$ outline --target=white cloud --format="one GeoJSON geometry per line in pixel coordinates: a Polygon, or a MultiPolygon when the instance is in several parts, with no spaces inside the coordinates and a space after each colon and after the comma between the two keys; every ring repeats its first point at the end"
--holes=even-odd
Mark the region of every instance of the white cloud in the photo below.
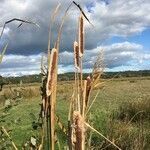
{"type": "MultiPolygon", "coordinates": [[[[138,68],[141,69],[142,64],[150,59],[150,53],[141,53],[141,50],[143,50],[143,46],[135,43],[124,42],[122,43],[117,43],[110,45],[101,46],[91,50],[85,50],[83,66],[84,66],[84,71],[88,71],[91,70],[96,60],[96,57],[100,54],[102,49],[103,49],[103,51],[104,63],[107,70],[111,70],[117,68],[129,70],[133,69],[133,67],[136,71],[138,68]]],[[[0,74],[4,76],[12,76],[32,74],[36,74],[40,73],[41,54],[35,55],[23,56],[25,55],[14,55],[10,54],[12,55],[5,55],[5,56],[1,65],[0,66],[0,74]]],[[[64,73],[70,71],[74,71],[74,65],[73,67],[74,59],[73,52],[69,52],[65,51],[60,53],[59,58],[59,73],[64,73]]]]}
{"type": "MultiPolygon", "coordinates": [[[[9,55],[5,55],[1,64],[0,65],[0,75],[5,76],[19,76],[26,75],[39,74],[40,72],[41,62],[41,58],[43,54],[33,55],[26,56],[22,55],[15,55],[11,54],[9,55]]],[[[62,73],[60,74],[67,72],[66,66],[65,66],[61,64],[59,66],[58,73],[62,73]]],[[[70,59],[71,58],[64,54],[67,54],[67,52],[62,53],[62,54],[65,60],[66,57],[70,59]]],[[[45,56],[44,58],[45,62],[47,61],[45,56]]]]}
{"type": "Polygon", "coordinates": [[[3,59],[2,64],[0,64],[0,74],[4,76],[12,76],[23,75],[39,73],[40,69],[41,54],[40,56],[40,54],[36,55],[25,56],[21,55],[14,55],[10,54],[12,55],[5,55],[3,59]]]}
{"type": "Polygon", "coordinates": [[[124,0],[111,0],[109,5],[107,5],[103,2],[96,2],[94,6],[94,7],[91,8],[92,12],[89,16],[95,27],[90,29],[90,33],[88,29],[87,38],[87,40],[91,45],[88,46],[94,47],[98,42],[103,43],[103,41],[114,36],[123,37],[127,37],[132,35],[136,35],[140,33],[145,30],[145,29],[150,27],[150,1],[148,0],[128,0],[130,1],[124,0]]]}
{"type": "MultiPolygon", "coordinates": [[[[132,68],[130,67],[135,65],[133,63],[140,64],[142,60],[142,62],[147,61],[150,57],[149,51],[148,53],[142,53],[143,50],[144,52],[143,46],[139,44],[127,42],[123,42],[121,43],[115,43],[111,45],[100,46],[94,49],[88,50],[85,51],[84,59],[84,63],[83,64],[85,69],[88,69],[92,68],[96,60],[96,58],[101,52],[102,49],[103,51],[104,63],[106,66],[106,68],[110,69],[121,66],[132,68]]],[[[73,53],[71,52],[65,52],[60,54],[60,59],[62,58],[61,64],[68,65],[73,64],[73,53]]],[[[136,67],[135,69],[137,69],[136,67]]]]}

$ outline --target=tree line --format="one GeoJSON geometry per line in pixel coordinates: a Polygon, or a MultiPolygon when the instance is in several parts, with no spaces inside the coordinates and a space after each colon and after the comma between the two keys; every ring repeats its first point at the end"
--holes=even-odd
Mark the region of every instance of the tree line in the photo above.
{"type": "MultiPolygon", "coordinates": [[[[17,77],[4,77],[0,76],[0,90],[4,84],[19,84],[20,82],[25,83],[40,83],[42,79],[40,78],[42,78],[41,74],[37,74],[33,75],[28,75],[17,77]]],[[[150,70],[141,70],[139,71],[132,71],[116,72],[104,72],[101,77],[103,79],[118,78],[135,77],[146,77],[150,76],[150,70]]],[[[67,72],[69,73],[59,74],[58,76],[58,80],[61,81],[67,81],[74,80],[74,73],[72,72],[67,72]]],[[[84,73],[83,75],[83,79],[84,79],[89,75],[91,74],[89,73],[84,73]]]]}

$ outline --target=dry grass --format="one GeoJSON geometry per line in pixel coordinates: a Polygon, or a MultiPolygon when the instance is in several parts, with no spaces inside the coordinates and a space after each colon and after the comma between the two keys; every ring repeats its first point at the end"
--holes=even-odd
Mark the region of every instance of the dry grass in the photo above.
{"type": "MultiPolygon", "coordinates": [[[[100,131],[107,137],[112,141],[115,140],[116,144],[124,149],[134,150],[131,148],[138,146],[138,143],[141,143],[142,146],[142,134],[141,121],[140,119],[133,121],[129,123],[129,119],[125,120],[120,120],[122,119],[117,118],[119,111],[120,105],[123,109],[123,105],[126,109],[125,101],[127,104],[130,98],[134,104],[143,94],[142,102],[146,101],[147,105],[149,96],[150,83],[149,85],[150,80],[141,80],[135,78],[136,82],[131,84],[128,81],[128,79],[124,79],[123,81],[117,80],[106,82],[109,80],[105,80],[105,88],[101,89],[99,94],[96,99],[90,111],[88,116],[88,120],[90,120],[91,124],[96,129],[100,131]]],[[[32,128],[30,129],[31,124],[33,120],[29,120],[29,113],[33,113],[38,115],[39,109],[39,105],[38,105],[40,97],[35,95],[35,97],[26,100],[22,99],[21,103],[11,109],[7,112],[11,114],[6,117],[6,121],[3,125],[8,129],[13,129],[11,135],[18,148],[21,149],[21,145],[24,140],[25,142],[28,137],[33,134],[32,128]],[[22,117],[21,125],[16,125],[18,124],[13,123],[11,127],[7,125],[14,120],[18,120],[18,116],[22,117]],[[29,132],[31,134],[25,134],[29,132]],[[36,108],[36,112],[34,111],[36,108]]],[[[63,81],[58,83],[57,105],[56,112],[57,116],[59,116],[59,120],[62,124],[67,130],[67,120],[69,105],[70,100],[72,93],[73,82],[68,82],[63,81]]],[[[90,140],[89,143],[90,146],[89,149],[106,149],[111,150],[116,149],[112,145],[96,134],[88,129],[88,135],[85,136],[87,137],[86,141],[90,140]]],[[[144,137],[143,135],[144,142],[144,146],[143,150],[147,150],[149,146],[149,137],[150,133],[149,126],[149,122],[145,121],[148,119],[143,119],[143,129],[144,137]]],[[[66,134],[58,127],[56,129],[60,143],[61,149],[63,149],[63,146],[68,144],[65,142],[67,139],[66,134]]],[[[93,95],[91,92],[91,99],[93,99],[97,93],[98,89],[93,91],[93,95]]],[[[33,86],[27,84],[25,87],[28,88],[33,86]]],[[[39,87],[38,85],[33,85],[37,90],[39,87]]],[[[140,118],[140,113],[138,117],[140,118]]],[[[57,118],[56,123],[57,125],[57,118]]],[[[57,143],[56,148],[57,150],[57,143]]]]}
{"type": "Polygon", "coordinates": [[[124,120],[128,120],[130,122],[137,122],[141,120],[142,119],[150,121],[150,101],[149,97],[144,97],[146,96],[142,97],[138,99],[136,100],[138,101],[132,101],[122,102],[122,103],[119,108],[117,116],[117,118],[124,121],[124,120]]]}

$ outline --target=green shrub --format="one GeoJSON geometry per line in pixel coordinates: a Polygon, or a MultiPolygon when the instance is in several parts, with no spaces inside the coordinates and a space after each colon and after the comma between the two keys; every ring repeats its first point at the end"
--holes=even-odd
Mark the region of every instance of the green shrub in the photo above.
{"type": "Polygon", "coordinates": [[[139,121],[141,119],[147,120],[150,121],[150,99],[147,97],[139,99],[137,101],[133,101],[123,102],[119,107],[118,112],[115,117],[118,119],[125,121],[126,120],[134,122],[139,121]]]}

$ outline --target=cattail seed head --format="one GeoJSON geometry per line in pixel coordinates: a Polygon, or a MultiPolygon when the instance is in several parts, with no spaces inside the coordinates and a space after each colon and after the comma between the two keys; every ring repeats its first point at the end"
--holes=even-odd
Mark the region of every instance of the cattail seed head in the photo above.
{"type": "Polygon", "coordinates": [[[85,140],[84,137],[85,131],[84,120],[80,113],[81,112],[75,111],[74,110],[73,118],[75,126],[75,135],[76,137],[75,150],[84,150],[84,143],[85,145],[84,140],[85,140]]]}
{"type": "Polygon", "coordinates": [[[79,68],[79,47],[77,42],[75,40],[74,45],[74,52],[75,66],[78,70],[79,68]]]}
{"type": "Polygon", "coordinates": [[[48,76],[47,83],[47,87],[46,92],[48,97],[50,95],[52,91],[51,90],[52,87],[54,82],[55,82],[55,74],[57,63],[57,57],[58,53],[57,55],[57,49],[53,48],[51,52],[51,57],[49,67],[48,76]]]}

